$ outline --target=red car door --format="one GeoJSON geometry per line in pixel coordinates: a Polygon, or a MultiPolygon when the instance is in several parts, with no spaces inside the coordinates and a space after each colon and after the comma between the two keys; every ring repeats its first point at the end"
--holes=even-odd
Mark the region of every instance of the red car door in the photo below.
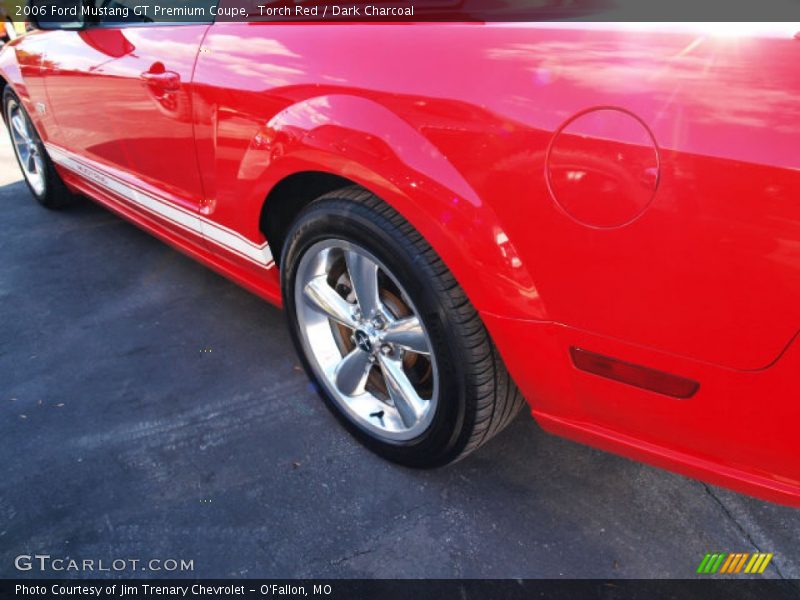
{"type": "Polygon", "coordinates": [[[185,25],[155,23],[139,18],[128,23],[100,21],[79,32],[59,32],[50,57],[56,66],[46,75],[46,83],[60,128],[60,141],[66,150],[89,162],[82,166],[99,171],[83,174],[159,224],[198,243],[203,243],[200,214],[204,196],[197,163],[193,137],[191,80],[195,59],[209,23],[185,25]]]}
{"type": "Polygon", "coordinates": [[[114,117],[121,111],[112,107],[117,93],[114,79],[107,75],[104,66],[125,51],[121,44],[95,43],[95,39],[104,37],[102,32],[84,31],[57,31],[45,32],[46,45],[42,69],[49,102],[48,112],[52,114],[56,126],[49,132],[48,141],[69,152],[72,158],[89,161],[105,169],[124,170],[129,167],[120,142],[120,129],[116,126],[114,117]]]}

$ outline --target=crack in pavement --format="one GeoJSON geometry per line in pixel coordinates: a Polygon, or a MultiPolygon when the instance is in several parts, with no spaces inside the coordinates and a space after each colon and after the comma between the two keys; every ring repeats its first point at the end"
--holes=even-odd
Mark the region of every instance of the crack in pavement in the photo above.
{"type": "MultiPolygon", "coordinates": [[[[760,547],[753,538],[753,537],[737,519],[714,492],[708,484],[701,483],[706,492],[720,508],[725,515],[734,525],[744,537],[746,540],[757,552],[761,553],[762,551],[760,547]]],[[[774,560],[778,557],[773,557],[772,563],[779,577],[784,580],[787,580],[780,568],[779,564],[779,560],[774,560]]]]}
{"type": "MultiPolygon", "coordinates": [[[[409,515],[417,512],[431,505],[429,501],[407,509],[396,514],[389,519],[389,524],[383,527],[376,533],[369,537],[361,547],[361,548],[334,559],[327,560],[328,565],[333,566],[338,566],[347,563],[355,558],[374,552],[378,549],[380,542],[392,528],[394,523],[398,522],[404,519],[408,519],[409,515]]],[[[416,517],[408,521],[408,528],[412,527],[426,518],[433,516],[433,514],[438,514],[439,510],[433,513],[423,512],[419,512],[416,517]]]]}

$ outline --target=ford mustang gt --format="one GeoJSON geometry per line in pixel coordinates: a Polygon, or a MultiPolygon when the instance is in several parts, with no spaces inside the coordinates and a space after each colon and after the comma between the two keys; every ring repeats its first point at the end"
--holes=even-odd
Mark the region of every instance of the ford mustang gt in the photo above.
{"type": "Polygon", "coordinates": [[[0,53],[3,115],[30,193],[46,208],[64,208],[80,192],[283,309],[298,353],[327,405],[353,435],[378,454],[402,464],[429,468],[462,458],[500,432],[525,404],[547,431],[771,500],[800,507],[800,68],[800,26],[483,23],[383,24],[230,22],[160,23],[133,15],[121,23],[96,10],[90,18],[39,24],[42,29],[11,42],[0,53]]]}

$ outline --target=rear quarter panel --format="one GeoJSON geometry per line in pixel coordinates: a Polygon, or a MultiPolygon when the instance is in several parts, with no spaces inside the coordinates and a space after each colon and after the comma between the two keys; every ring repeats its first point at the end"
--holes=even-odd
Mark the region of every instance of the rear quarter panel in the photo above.
{"type": "MultiPolygon", "coordinates": [[[[258,238],[256,215],[271,186],[284,175],[303,168],[330,171],[360,182],[394,205],[434,244],[480,311],[511,317],[556,322],[685,357],[742,370],[763,369],[779,356],[800,327],[800,175],[796,140],[800,131],[800,70],[786,66],[799,63],[800,44],[785,27],[747,35],[721,35],[693,28],[644,30],[610,25],[581,27],[489,24],[313,25],[303,24],[229,23],[212,26],[195,70],[198,146],[206,190],[216,201],[217,218],[258,238]],[[597,228],[575,221],[554,201],[545,174],[548,149],[556,131],[573,116],[592,107],[615,107],[636,116],[649,129],[659,151],[657,190],[645,212],[624,226],[597,228]]],[[[599,154],[599,168],[613,169],[607,156],[599,154]]]]}

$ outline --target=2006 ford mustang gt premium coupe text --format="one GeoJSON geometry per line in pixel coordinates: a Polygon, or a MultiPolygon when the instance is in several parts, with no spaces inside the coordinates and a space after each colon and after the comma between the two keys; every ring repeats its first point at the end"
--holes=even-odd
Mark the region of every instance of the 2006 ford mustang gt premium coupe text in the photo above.
{"type": "Polygon", "coordinates": [[[527,401],[537,422],[548,431],[771,500],[800,507],[800,68],[800,39],[785,25],[726,28],[712,25],[517,24],[106,23],[56,24],[13,41],[0,54],[4,117],[31,193],[47,208],[62,208],[79,191],[285,310],[297,350],[330,409],[363,444],[392,461],[426,468],[465,457],[505,427],[527,401]]]}

